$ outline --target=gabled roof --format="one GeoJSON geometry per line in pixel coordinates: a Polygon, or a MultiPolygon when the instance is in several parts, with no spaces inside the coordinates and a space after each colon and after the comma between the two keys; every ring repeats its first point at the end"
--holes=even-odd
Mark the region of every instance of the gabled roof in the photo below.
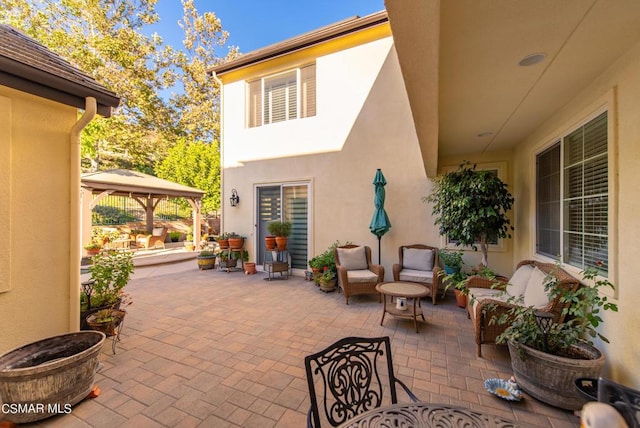
{"type": "Polygon", "coordinates": [[[90,76],[72,65],[63,58],[19,31],[7,25],[0,24],[0,84],[25,92],[77,108],[85,109],[85,97],[95,97],[98,105],[98,113],[108,118],[111,114],[111,108],[118,106],[120,100],[116,94],[97,82],[90,76]]]}
{"type": "Polygon", "coordinates": [[[83,174],[81,178],[81,186],[85,188],[91,188],[94,192],[101,191],[112,191],[112,195],[137,196],[145,196],[150,195],[154,197],[162,197],[166,196],[194,198],[200,198],[206,193],[202,190],[179,184],[150,175],[135,171],[122,169],[117,169],[83,174]]]}
{"type": "Polygon", "coordinates": [[[212,67],[207,71],[221,75],[242,68],[298,51],[312,46],[318,44],[378,25],[388,22],[387,12],[383,10],[363,17],[355,16],[301,35],[283,41],[245,54],[232,61],[212,67]]]}

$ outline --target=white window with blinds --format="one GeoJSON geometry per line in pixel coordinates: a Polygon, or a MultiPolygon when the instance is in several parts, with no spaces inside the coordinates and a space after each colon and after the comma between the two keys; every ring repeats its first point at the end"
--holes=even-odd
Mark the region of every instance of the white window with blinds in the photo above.
{"type": "Polygon", "coordinates": [[[247,127],[255,127],[278,122],[314,116],[316,115],[316,80],[315,63],[303,67],[252,81],[247,82],[247,127]]]}
{"type": "Polygon", "coordinates": [[[606,111],[581,126],[573,130],[536,156],[536,250],[538,254],[554,258],[560,255],[564,263],[580,269],[602,263],[599,269],[602,276],[608,276],[609,258],[609,166],[608,117],[606,111]]]}

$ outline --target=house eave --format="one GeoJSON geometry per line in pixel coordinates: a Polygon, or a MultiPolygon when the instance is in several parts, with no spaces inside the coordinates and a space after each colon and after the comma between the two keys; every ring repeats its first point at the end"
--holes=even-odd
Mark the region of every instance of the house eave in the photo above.
{"type": "Polygon", "coordinates": [[[389,19],[385,10],[362,17],[356,16],[322,28],[248,53],[235,60],[212,67],[207,72],[218,76],[247,67],[267,61],[305,49],[318,44],[379,25],[387,23],[389,19]]]}

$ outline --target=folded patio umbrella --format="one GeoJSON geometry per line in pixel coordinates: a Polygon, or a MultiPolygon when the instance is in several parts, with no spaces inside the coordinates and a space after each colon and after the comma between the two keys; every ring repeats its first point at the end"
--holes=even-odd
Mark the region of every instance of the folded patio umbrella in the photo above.
{"type": "Polygon", "coordinates": [[[378,264],[381,264],[381,254],[380,249],[381,237],[388,232],[391,227],[391,224],[384,208],[385,196],[385,186],[387,183],[381,169],[377,169],[373,182],[374,186],[374,204],[375,208],[370,227],[370,231],[378,237],[378,248],[379,260],[378,264]]]}

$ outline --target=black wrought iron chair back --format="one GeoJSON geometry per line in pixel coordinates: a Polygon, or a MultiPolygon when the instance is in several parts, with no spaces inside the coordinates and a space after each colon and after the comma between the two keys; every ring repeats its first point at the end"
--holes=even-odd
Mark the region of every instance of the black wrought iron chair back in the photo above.
{"type": "Polygon", "coordinates": [[[320,427],[322,410],[325,418],[331,426],[338,426],[351,418],[368,410],[376,408],[383,404],[383,393],[388,389],[392,404],[397,403],[396,382],[400,385],[414,402],[419,401],[405,384],[394,376],[389,336],[375,338],[346,337],[319,352],[305,357],[305,366],[311,404],[307,417],[308,427],[320,427]],[[388,388],[382,383],[386,373],[388,377],[388,388]],[[323,381],[318,383],[316,389],[316,379],[323,381]]]}

